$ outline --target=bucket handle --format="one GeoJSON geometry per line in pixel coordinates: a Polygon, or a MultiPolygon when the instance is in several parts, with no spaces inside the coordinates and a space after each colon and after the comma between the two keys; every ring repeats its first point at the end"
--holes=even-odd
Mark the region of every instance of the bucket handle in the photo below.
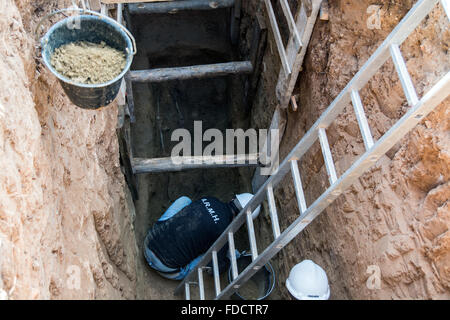
{"type": "Polygon", "coordinates": [[[129,30],[115,20],[100,13],[94,11],[77,8],[67,8],[63,9],[57,10],[48,14],[41,19],[37,25],[35,29],[35,36],[37,41],[39,40],[39,36],[38,33],[40,28],[44,22],[44,21],[53,16],[60,13],[77,11],[75,12],[86,13],[91,14],[107,20],[114,23],[125,32],[130,39],[132,43],[133,47],[133,53],[132,51],[133,56],[136,55],[137,51],[136,41],[134,37],[129,30]]]}

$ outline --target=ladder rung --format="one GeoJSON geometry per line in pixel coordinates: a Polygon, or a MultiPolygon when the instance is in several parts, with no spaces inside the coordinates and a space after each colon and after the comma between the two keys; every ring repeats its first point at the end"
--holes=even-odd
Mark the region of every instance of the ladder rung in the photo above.
{"type": "Polygon", "coordinates": [[[287,23],[294,40],[296,51],[298,51],[302,46],[301,38],[293,16],[288,3],[287,0],[280,0],[280,3],[287,21],[287,23]]]}
{"type": "Polygon", "coordinates": [[[250,210],[249,210],[246,215],[249,239],[252,258],[254,260],[258,257],[258,253],[257,248],[256,239],[253,221],[252,215],[252,211],[250,210]]]}
{"type": "Polygon", "coordinates": [[[238,271],[236,258],[235,249],[234,236],[232,232],[228,232],[228,239],[229,251],[231,262],[232,273],[233,279],[234,281],[238,276],[238,271]]]}
{"type": "Polygon", "coordinates": [[[419,99],[416,92],[405,62],[402,56],[399,46],[396,44],[391,44],[390,49],[391,55],[402,85],[405,95],[410,106],[414,106],[418,103],[419,99]]]}
{"type": "Polygon", "coordinates": [[[326,130],[323,128],[319,128],[318,131],[319,138],[326,167],[331,185],[333,185],[337,180],[337,176],[332,156],[328,141],[326,134],[326,130]]]}
{"type": "Polygon", "coordinates": [[[369,150],[374,144],[373,137],[370,130],[365,112],[362,103],[359,93],[355,90],[352,90],[351,94],[351,98],[352,102],[355,112],[358,123],[359,124],[366,150],[369,150]]]}
{"type": "Polygon", "coordinates": [[[271,0],[264,0],[267,10],[269,18],[269,19],[272,29],[277,47],[280,57],[284,70],[287,75],[291,74],[292,71],[290,67],[282,39],[273,8],[271,2],[271,0]]]}
{"type": "Polygon", "coordinates": [[[212,257],[213,269],[214,279],[216,295],[217,296],[219,295],[221,291],[220,284],[220,279],[218,262],[217,251],[213,251],[212,253],[212,257]]]}
{"type": "Polygon", "coordinates": [[[307,207],[306,200],[304,194],[301,178],[298,166],[298,161],[296,160],[292,160],[291,163],[291,171],[293,178],[296,195],[300,212],[302,215],[305,211],[306,213],[307,207]]]}
{"type": "Polygon", "coordinates": [[[231,7],[234,6],[235,0],[191,0],[189,1],[171,1],[163,2],[141,3],[129,4],[129,9],[131,14],[147,14],[176,13],[180,11],[205,10],[211,10],[231,7]]]}
{"type": "Polygon", "coordinates": [[[190,286],[189,282],[186,282],[185,285],[185,298],[186,300],[190,300],[190,286]]]}
{"type": "Polygon", "coordinates": [[[134,82],[148,82],[152,83],[159,82],[165,82],[175,80],[179,80],[198,79],[215,77],[224,76],[232,74],[248,74],[253,72],[253,67],[251,61],[238,61],[232,62],[215,64],[199,65],[182,67],[166,68],[130,71],[130,79],[134,82]]]}
{"type": "Polygon", "coordinates": [[[299,3],[300,8],[297,19],[297,25],[300,33],[303,34],[305,33],[308,23],[309,18],[307,12],[305,5],[305,4],[303,1],[299,3]]]}
{"type": "Polygon", "coordinates": [[[271,218],[272,226],[274,237],[274,239],[277,239],[280,235],[280,229],[277,211],[274,195],[272,186],[268,186],[267,189],[267,195],[269,207],[270,216],[271,218]]]}
{"type": "Polygon", "coordinates": [[[202,268],[198,268],[198,282],[199,290],[200,300],[205,300],[204,282],[203,275],[203,270],[202,268]]]}

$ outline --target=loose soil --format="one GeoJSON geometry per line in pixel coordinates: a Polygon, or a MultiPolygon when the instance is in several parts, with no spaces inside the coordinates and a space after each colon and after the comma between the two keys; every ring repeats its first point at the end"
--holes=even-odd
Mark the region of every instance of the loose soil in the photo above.
{"type": "Polygon", "coordinates": [[[125,67],[126,63],[126,58],[124,53],[108,46],[103,41],[99,44],[81,41],[81,42],[70,43],[57,48],[51,58],[51,63],[58,73],[76,82],[86,84],[96,84],[105,83],[112,80],[120,74],[125,67]]]}

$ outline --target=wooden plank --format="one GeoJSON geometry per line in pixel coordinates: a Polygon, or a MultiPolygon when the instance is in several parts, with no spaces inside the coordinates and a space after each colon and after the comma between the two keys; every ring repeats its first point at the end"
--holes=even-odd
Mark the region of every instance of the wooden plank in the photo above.
{"type": "Polygon", "coordinates": [[[134,96],[133,91],[132,82],[130,78],[130,72],[127,72],[126,76],[125,74],[126,88],[126,92],[128,107],[129,114],[131,123],[135,123],[136,119],[135,120],[134,109],[134,96]]]}
{"type": "Polygon", "coordinates": [[[257,14],[257,19],[258,23],[255,23],[253,33],[252,43],[249,55],[249,59],[252,63],[254,67],[254,71],[252,75],[249,80],[248,90],[246,98],[246,105],[252,106],[257,90],[261,77],[263,66],[263,60],[266,48],[267,42],[267,37],[268,31],[263,19],[260,14],[257,14]]]}
{"type": "Polygon", "coordinates": [[[240,32],[241,14],[242,0],[235,0],[235,4],[233,9],[233,13],[231,17],[231,41],[233,45],[234,45],[238,44],[239,40],[240,32]]]}
{"type": "Polygon", "coordinates": [[[130,72],[130,80],[136,82],[164,82],[174,80],[181,80],[215,77],[223,76],[231,74],[247,74],[253,72],[253,67],[251,61],[246,61],[242,62],[235,62],[216,64],[191,66],[187,67],[167,68],[133,71],[130,72]]]}
{"type": "Polygon", "coordinates": [[[235,6],[235,0],[191,0],[187,1],[179,1],[163,2],[141,3],[129,4],[130,13],[135,14],[157,14],[172,13],[176,13],[180,11],[197,10],[212,10],[216,9],[229,8],[235,6]]]}
{"type": "Polygon", "coordinates": [[[173,0],[101,0],[102,3],[107,4],[119,4],[130,3],[134,3],[157,2],[166,2],[175,1],[173,0]]]}
{"type": "Polygon", "coordinates": [[[131,160],[132,157],[129,133],[129,123],[125,123],[123,127],[117,130],[120,154],[121,163],[124,173],[127,184],[129,188],[134,201],[138,200],[139,196],[138,191],[136,179],[133,172],[131,160]]]}
{"type": "Polygon", "coordinates": [[[195,169],[217,168],[251,166],[258,166],[259,154],[249,154],[247,155],[235,155],[213,156],[198,156],[171,158],[160,158],[148,159],[136,158],[132,160],[133,168],[133,172],[136,174],[152,173],[171,172],[195,169]]]}

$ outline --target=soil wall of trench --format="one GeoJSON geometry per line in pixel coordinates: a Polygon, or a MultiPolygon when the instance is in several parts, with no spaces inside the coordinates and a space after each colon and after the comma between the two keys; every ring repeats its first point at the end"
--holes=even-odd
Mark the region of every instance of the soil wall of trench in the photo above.
{"type": "MultiPolygon", "coordinates": [[[[94,112],[75,108],[65,96],[55,78],[44,67],[37,57],[32,30],[38,18],[56,8],[70,5],[70,1],[2,0],[0,4],[0,169],[0,299],[95,299],[118,298],[136,298],[136,268],[137,250],[124,179],[120,169],[116,132],[117,110],[116,105],[94,112]]],[[[282,296],[289,299],[284,283],[291,267],[303,259],[312,259],[327,271],[333,298],[352,299],[450,298],[450,237],[449,102],[448,98],[338,199],[279,255],[280,263],[275,262],[282,296]],[[367,286],[374,266],[380,270],[380,287],[367,286]]],[[[287,129],[280,148],[283,157],[305,133],[416,1],[377,1],[382,9],[380,29],[367,30],[369,0],[353,1],[330,1],[330,19],[316,24],[296,90],[299,95],[299,111],[287,113],[287,129]]],[[[420,95],[449,69],[448,49],[450,34],[446,20],[439,6],[402,47],[409,69],[420,95]]],[[[407,109],[394,67],[389,61],[361,93],[374,137],[379,138],[407,109]]],[[[251,117],[253,128],[267,128],[276,105],[275,88],[280,65],[273,36],[269,33],[262,77],[255,96],[251,117]]],[[[349,107],[327,132],[338,172],[342,173],[364,148],[353,113],[349,107]]],[[[311,203],[328,184],[320,150],[315,146],[301,166],[307,200],[311,203]]],[[[283,228],[299,215],[292,186],[283,182],[275,192],[283,228]]],[[[255,13],[262,2],[255,0],[245,0],[243,6],[241,52],[247,53],[255,13]]],[[[271,232],[263,226],[259,234],[271,232]]]]}
{"type": "Polygon", "coordinates": [[[86,111],[74,106],[64,94],[55,77],[49,73],[37,56],[32,31],[38,19],[54,9],[70,6],[70,1],[1,0],[0,5],[0,218],[0,299],[131,299],[135,297],[136,267],[136,244],[125,193],[125,183],[120,169],[118,145],[116,137],[117,106],[113,105],[98,111],[86,111]]]}
{"type": "MultiPolygon", "coordinates": [[[[323,267],[328,274],[333,299],[450,299],[450,212],[449,208],[450,188],[450,169],[449,98],[440,105],[341,196],[335,201],[288,246],[278,256],[279,287],[284,298],[291,298],[283,285],[291,268],[304,259],[311,259],[323,267]]],[[[281,159],[290,151],[362,66],[416,1],[377,1],[380,8],[380,28],[369,29],[367,22],[374,12],[367,9],[374,3],[367,0],[357,1],[337,0],[329,1],[329,21],[317,21],[295,92],[298,97],[299,110],[286,112],[287,128],[281,144],[281,159]]],[[[450,35],[448,20],[439,5],[401,47],[419,96],[450,69],[449,51],[450,35]]],[[[361,92],[370,127],[375,139],[379,139],[408,108],[393,64],[389,60],[361,92]]],[[[352,108],[348,106],[327,131],[338,174],[342,174],[364,151],[364,146],[352,108]]],[[[269,29],[268,45],[264,59],[265,68],[253,103],[252,128],[268,127],[276,103],[275,86],[281,66],[273,36],[269,29]]],[[[318,142],[307,154],[300,167],[307,201],[310,205],[328,186],[328,178],[318,142]]],[[[287,179],[275,193],[283,230],[299,216],[293,184],[287,179]]],[[[264,16],[264,6],[253,0],[244,2],[243,35],[256,23],[251,16],[260,9],[264,16]]],[[[245,53],[251,40],[244,38],[240,49],[245,53]]],[[[268,224],[260,233],[272,234],[268,224]]]]}

